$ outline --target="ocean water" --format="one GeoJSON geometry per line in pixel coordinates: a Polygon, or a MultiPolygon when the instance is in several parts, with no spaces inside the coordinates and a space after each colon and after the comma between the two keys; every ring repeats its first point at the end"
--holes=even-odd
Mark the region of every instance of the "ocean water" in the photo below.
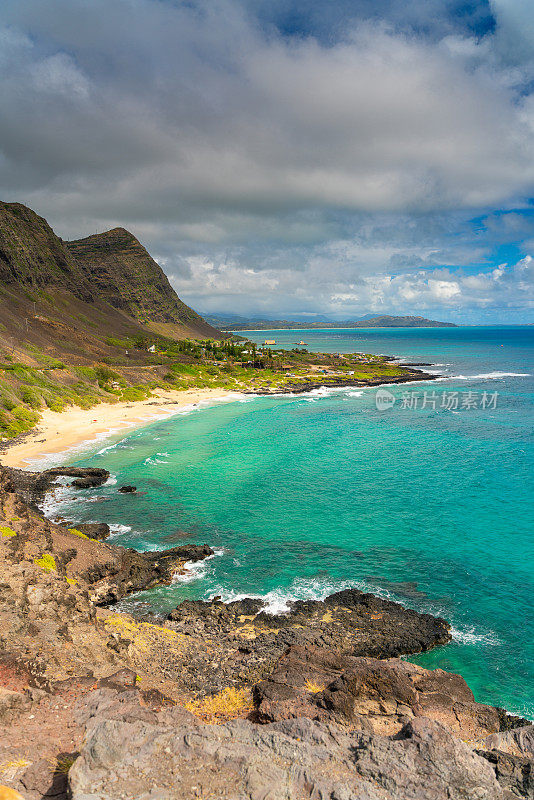
{"type": "Polygon", "coordinates": [[[417,664],[461,672],[479,699],[534,718],[533,576],[534,572],[533,526],[534,522],[533,451],[534,327],[445,329],[376,329],[255,332],[247,335],[259,342],[271,337],[285,347],[304,339],[311,351],[388,353],[410,361],[431,361],[439,381],[388,388],[396,400],[386,411],[376,409],[376,389],[319,390],[303,396],[249,397],[192,410],[100,444],[97,450],[69,460],[109,469],[113,476],[108,485],[84,494],[63,487],[48,504],[48,514],[78,521],[104,521],[113,525],[113,541],[142,550],[167,548],[185,542],[209,543],[217,555],[195,566],[175,584],[130,598],[123,607],[169,609],[185,598],[261,596],[272,611],[282,613],[292,598],[321,598],[341,588],[356,586],[450,620],[455,638],[449,645],[412,658],[417,664]],[[122,496],[115,489],[123,483],[135,484],[143,494],[122,496]],[[429,392],[423,409],[423,391],[429,392]]]}

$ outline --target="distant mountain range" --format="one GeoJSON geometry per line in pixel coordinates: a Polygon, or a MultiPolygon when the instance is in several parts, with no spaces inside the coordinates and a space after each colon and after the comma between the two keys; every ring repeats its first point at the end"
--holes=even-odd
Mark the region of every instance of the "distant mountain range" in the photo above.
{"type": "Polygon", "coordinates": [[[384,315],[378,316],[370,314],[355,320],[332,321],[321,315],[310,316],[306,321],[298,320],[272,320],[240,317],[232,314],[222,315],[205,315],[206,321],[213,325],[226,331],[262,330],[279,329],[308,329],[313,328],[324,329],[382,327],[386,328],[405,327],[457,327],[454,323],[431,320],[420,316],[398,316],[384,315]]]}

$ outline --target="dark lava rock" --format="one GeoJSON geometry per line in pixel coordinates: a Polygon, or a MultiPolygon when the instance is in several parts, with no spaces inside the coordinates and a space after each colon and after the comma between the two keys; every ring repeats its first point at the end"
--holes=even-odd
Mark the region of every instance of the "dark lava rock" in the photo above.
{"type": "Polygon", "coordinates": [[[527,798],[531,800],[534,796],[534,761],[524,756],[519,756],[497,750],[487,751],[476,750],[476,752],[487,760],[494,769],[497,781],[505,792],[505,798],[527,798]]]}
{"type": "Polygon", "coordinates": [[[94,488],[101,486],[102,484],[98,476],[85,476],[87,477],[76,478],[71,484],[71,486],[81,489],[94,488]]]}
{"type": "Polygon", "coordinates": [[[109,477],[109,471],[99,468],[79,468],[60,467],[38,472],[30,472],[22,470],[7,468],[3,468],[5,487],[7,491],[16,492],[27,504],[34,507],[43,499],[45,495],[54,485],[58,477],[66,476],[76,478],[71,484],[78,488],[93,488],[103,485],[109,477]]]}
{"type": "Polygon", "coordinates": [[[177,706],[154,713],[128,702],[124,692],[122,708],[96,692],[92,712],[87,721],[86,739],[79,756],[69,773],[70,800],[131,800],[142,797],[166,800],[192,800],[199,797],[228,798],[234,800],[300,800],[307,798],[348,800],[504,800],[491,765],[438,723],[422,718],[411,721],[395,738],[345,730],[334,723],[326,725],[306,719],[294,719],[262,726],[243,720],[235,720],[222,725],[203,725],[177,706]]]}
{"type": "Polygon", "coordinates": [[[451,640],[450,626],[442,619],[408,609],[399,604],[379,598],[356,589],[350,589],[330,595],[323,601],[297,601],[289,604],[289,613],[273,615],[262,610],[262,600],[250,598],[226,604],[219,601],[191,601],[183,603],[170,613],[168,618],[172,621],[186,623],[196,620],[204,626],[207,632],[224,632],[239,622],[240,618],[252,616],[250,623],[261,632],[274,630],[282,635],[287,645],[300,643],[293,640],[295,634],[298,641],[301,625],[306,628],[306,643],[328,645],[347,650],[353,654],[386,658],[423,651],[451,640]],[[312,625],[318,633],[310,639],[309,630],[312,625]]]}
{"type": "Polygon", "coordinates": [[[101,468],[64,468],[60,467],[51,469],[41,473],[41,477],[47,480],[54,479],[61,476],[75,477],[76,479],[72,485],[79,486],[78,481],[90,481],[90,485],[95,487],[103,485],[109,477],[109,472],[101,468]]]}
{"type": "MultiPolygon", "coordinates": [[[[427,382],[436,380],[438,376],[425,372],[421,370],[406,366],[407,372],[399,376],[392,376],[387,378],[387,384],[401,384],[420,380],[427,382]]],[[[378,386],[384,384],[384,378],[380,377],[373,379],[361,380],[363,379],[356,380],[352,377],[345,377],[341,378],[332,378],[327,382],[328,387],[371,386],[378,386]]],[[[288,382],[285,386],[284,391],[290,391],[294,394],[300,394],[324,387],[326,382],[314,381],[307,381],[299,384],[288,382]]],[[[272,394],[269,390],[254,389],[254,391],[249,393],[264,395],[272,394]]]]}
{"type": "Polygon", "coordinates": [[[123,691],[132,688],[136,687],[137,673],[133,670],[124,668],[106,677],[99,680],[98,685],[101,688],[111,688],[119,691],[123,691]]]}
{"type": "Polygon", "coordinates": [[[518,728],[528,727],[532,726],[532,721],[516,715],[510,714],[504,708],[497,707],[497,711],[500,719],[500,726],[499,730],[502,732],[514,730],[518,728]]]}
{"type": "Polygon", "coordinates": [[[167,623],[174,631],[200,637],[206,644],[194,656],[186,668],[189,672],[187,679],[193,691],[214,692],[231,682],[258,682],[290,646],[297,645],[305,647],[327,647],[338,653],[386,658],[417,652],[448,642],[451,638],[449,626],[444,620],[407,609],[399,605],[353,589],[331,595],[324,601],[298,601],[291,604],[289,613],[274,616],[261,609],[262,601],[250,598],[226,604],[219,601],[186,601],[169,614],[167,623]],[[215,660],[218,666],[216,673],[211,665],[215,660]]]}
{"type": "Polygon", "coordinates": [[[135,486],[129,485],[125,485],[120,487],[118,490],[121,493],[135,493],[137,489],[137,487],[135,486]]]}
{"type": "Polygon", "coordinates": [[[56,798],[56,800],[64,800],[67,796],[67,775],[63,772],[58,771],[53,761],[46,759],[41,759],[32,763],[25,771],[21,779],[22,789],[31,792],[31,797],[48,798],[56,798]]]}
{"type": "Polygon", "coordinates": [[[91,584],[90,598],[96,605],[109,605],[132,593],[160,585],[169,584],[177,572],[183,569],[185,563],[189,561],[199,561],[215,553],[208,545],[186,545],[158,552],[140,553],[134,550],[108,545],[116,557],[114,561],[98,561],[87,568],[82,577],[91,584]]]}
{"type": "Polygon", "coordinates": [[[327,649],[294,646],[281,657],[268,677],[256,685],[253,690],[257,720],[267,722],[303,716],[322,721],[335,721],[375,733],[391,735],[399,732],[406,722],[416,717],[425,716],[446,725],[450,731],[464,740],[481,738],[499,730],[499,714],[495,708],[476,703],[473,694],[461,676],[438,670],[429,671],[398,659],[382,661],[336,653],[327,649]]]}
{"type": "Polygon", "coordinates": [[[252,617],[257,618],[264,607],[263,601],[256,598],[246,598],[228,603],[221,602],[220,597],[207,601],[184,601],[168,615],[168,619],[177,622],[188,622],[198,619],[210,631],[233,625],[239,621],[241,617],[252,617]]]}
{"type": "Polygon", "coordinates": [[[74,528],[83,533],[90,538],[95,540],[102,541],[106,540],[111,535],[110,527],[105,523],[63,523],[69,528],[74,528]]]}

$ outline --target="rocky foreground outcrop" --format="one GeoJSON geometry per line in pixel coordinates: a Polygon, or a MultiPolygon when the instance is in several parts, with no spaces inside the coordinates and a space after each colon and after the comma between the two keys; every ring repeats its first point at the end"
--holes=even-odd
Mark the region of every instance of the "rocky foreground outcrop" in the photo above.
{"type": "Polygon", "coordinates": [[[363,731],[391,736],[399,734],[404,726],[418,717],[428,717],[447,727],[449,731],[463,740],[478,739],[501,729],[502,712],[493,707],[476,703],[473,694],[461,676],[438,669],[431,671],[398,659],[380,660],[349,655],[326,649],[296,646],[289,649],[276,663],[271,673],[254,687],[253,692],[257,720],[273,722],[302,716],[319,721],[335,721],[363,731]]]}
{"type": "Polygon", "coordinates": [[[94,671],[98,674],[110,666],[127,663],[118,651],[125,646],[118,632],[125,630],[110,621],[117,616],[100,609],[134,592],[171,582],[176,574],[184,571],[186,562],[204,559],[214,553],[208,546],[186,545],[155,553],[141,553],[93,539],[77,528],[52,524],[24,499],[35,490],[24,486],[18,491],[12,471],[0,467],[0,558],[1,564],[0,603],[0,651],[17,653],[24,662],[33,664],[34,673],[44,681],[94,671]]]}
{"type": "Polygon", "coordinates": [[[72,800],[164,798],[168,800],[192,800],[196,798],[234,798],[253,800],[295,800],[303,798],[335,798],[341,800],[496,800],[505,797],[490,763],[436,722],[422,717],[407,724],[394,739],[301,718],[260,726],[245,720],[234,720],[221,725],[203,725],[179,708],[140,717],[138,707],[125,704],[120,711],[109,705],[99,714],[97,705],[82,753],[70,771],[69,782],[72,800]]]}
{"type": "Polygon", "coordinates": [[[209,601],[186,601],[169,614],[167,626],[180,634],[197,635],[203,644],[188,666],[188,685],[194,690],[208,687],[212,691],[217,691],[232,681],[256,682],[288,648],[297,645],[308,648],[319,647],[352,654],[386,658],[423,651],[450,641],[450,627],[444,620],[407,609],[400,605],[353,588],[333,594],[322,601],[299,601],[291,603],[286,614],[274,616],[265,612],[261,600],[247,599],[226,604],[216,599],[209,601]],[[217,670],[213,670],[213,662],[217,662],[217,670]]]}
{"type": "Polygon", "coordinates": [[[79,489],[96,488],[103,485],[108,480],[110,472],[101,468],[58,467],[38,472],[34,472],[11,468],[3,468],[0,477],[2,488],[7,492],[15,493],[33,508],[37,508],[39,503],[43,500],[47,492],[52,488],[59,478],[73,478],[71,485],[79,489]]]}
{"type": "Polygon", "coordinates": [[[447,623],[351,588],[320,601],[296,602],[281,616],[267,615],[259,600],[184,602],[167,618],[134,618],[109,606],[134,591],[169,581],[189,561],[212,555],[209,546],[181,546],[161,553],[137,553],[89,537],[90,530],[51,524],[26,500],[34,498],[35,480],[0,469],[0,785],[16,789],[25,800],[187,800],[194,798],[241,800],[505,800],[534,797],[534,727],[495,708],[477,703],[462,677],[439,670],[427,671],[398,657],[448,643],[451,635],[447,623]]]}

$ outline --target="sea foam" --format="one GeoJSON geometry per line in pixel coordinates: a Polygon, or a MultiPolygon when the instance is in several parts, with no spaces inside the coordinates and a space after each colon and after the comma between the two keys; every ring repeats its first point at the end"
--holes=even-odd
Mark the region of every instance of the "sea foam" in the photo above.
{"type": "Polygon", "coordinates": [[[500,372],[495,371],[493,372],[471,375],[455,375],[449,376],[449,379],[456,380],[496,380],[511,377],[530,377],[531,373],[500,372]]]}
{"type": "Polygon", "coordinates": [[[215,591],[212,590],[206,599],[210,599],[215,596],[220,596],[225,604],[249,598],[258,599],[264,602],[264,610],[271,615],[280,615],[290,612],[290,603],[300,600],[323,600],[330,595],[348,588],[358,588],[364,591],[366,587],[361,582],[353,580],[337,581],[326,579],[302,579],[296,578],[288,588],[276,588],[264,594],[259,594],[247,592],[243,593],[218,586],[215,591]]]}
{"type": "Polygon", "coordinates": [[[224,548],[214,548],[213,554],[200,561],[188,561],[183,564],[184,573],[175,573],[172,580],[172,584],[188,584],[206,577],[210,570],[210,566],[209,562],[214,558],[222,556],[225,552],[224,548]]]}

